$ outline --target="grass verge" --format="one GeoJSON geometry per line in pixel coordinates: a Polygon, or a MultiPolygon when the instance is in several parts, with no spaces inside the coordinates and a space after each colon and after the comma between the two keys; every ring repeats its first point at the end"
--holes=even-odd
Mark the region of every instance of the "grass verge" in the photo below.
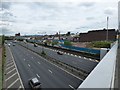
{"type": "Polygon", "coordinates": [[[1,90],[3,86],[4,74],[4,69],[5,57],[5,47],[3,45],[2,50],[2,59],[0,69],[0,88],[1,90]]]}

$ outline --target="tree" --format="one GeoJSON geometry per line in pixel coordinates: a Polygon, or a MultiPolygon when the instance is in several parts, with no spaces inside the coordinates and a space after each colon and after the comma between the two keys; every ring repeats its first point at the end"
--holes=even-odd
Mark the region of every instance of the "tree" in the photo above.
{"type": "Polygon", "coordinates": [[[70,36],[71,32],[67,32],[66,35],[69,36],[70,36]]]}

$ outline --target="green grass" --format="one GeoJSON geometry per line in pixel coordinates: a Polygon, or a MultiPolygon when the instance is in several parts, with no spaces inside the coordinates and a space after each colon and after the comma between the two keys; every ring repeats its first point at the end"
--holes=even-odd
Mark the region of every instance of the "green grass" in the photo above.
{"type": "MultiPolygon", "coordinates": [[[[2,53],[0,53],[0,90],[2,89],[2,53]]],[[[0,50],[2,47],[2,36],[0,36],[0,50]]]]}
{"type": "Polygon", "coordinates": [[[110,46],[112,42],[106,41],[95,41],[97,42],[93,42],[91,43],[92,47],[101,48],[110,48],[110,46]]]}
{"type": "Polygon", "coordinates": [[[72,43],[70,41],[66,41],[65,40],[64,45],[68,46],[72,46],[72,43]]]}
{"type": "Polygon", "coordinates": [[[2,50],[1,56],[0,67],[0,90],[1,90],[3,85],[3,81],[4,77],[3,79],[4,73],[4,69],[5,57],[5,47],[3,45],[2,50]]]}
{"type": "MultiPolygon", "coordinates": [[[[0,53],[1,54],[0,57],[0,90],[2,89],[2,53],[0,53]]],[[[0,47],[0,49],[1,49],[1,48],[0,47]]]]}

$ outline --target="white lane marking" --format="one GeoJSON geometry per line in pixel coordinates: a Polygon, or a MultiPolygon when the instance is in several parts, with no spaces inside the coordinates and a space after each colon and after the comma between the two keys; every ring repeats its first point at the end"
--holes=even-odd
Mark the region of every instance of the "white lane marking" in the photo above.
{"type": "Polygon", "coordinates": [[[5,81],[9,80],[11,78],[17,74],[17,72],[15,73],[6,79],[5,81]]]}
{"type": "Polygon", "coordinates": [[[100,61],[96,60],[94,61],[98,62],[100,61]]]}
{"type": "Polygon", "coordinates": [[[25,58],[24,61],[26,60],[25,58]]]}
{"type": "Polygon", "coordinates": [[[52,71],[48,69],[49,72],[52,73],[52,71]]]}
{"type": "Polygon", "coordinates": [[[63,53],[65,52],[60,52],[63,53]]]}
{"type": "Polygon", "coordinates": [[[21,90],[22,86],[21,88],[21,84],[17,90],[21,90]]]}
{"type": "Polygon", "coordinates": [[[90,57],[89,60],[92,60],[90,57]]]}
{"type": "Polygon", "coordinates": [[[17,68],[15,68],[11,70],[6,74],[8,74],[15,70],[17,68]]]}
{"type": "Polygon", "coordinates": [[[38,64],[41,64],[39,61],[38,64]]]}
{"type": "Polygon", "coordinates": [[[20,78],[17,79],[11,84],[6,88],[8,88],[12,87],[19,79],[20,78]]]}
{"type": "Polygon", "coordinates": [[[33,60],[33,57],[32,58],[33,60]]]}
{"type": "Polygon", "coordinates": [[[12,62],[8,64],[6,65],[8,66],[12,64],[14,63],[12,62]]]}
{"type": "Polygon", "coordinates": [[[65,72],[71,75],[80,80],[84,81],[84,80],[80,78],[69,72],[58,66],[49,61],[37,54],[29,50],[29,52],[31,52],[35,55],[36,55],[44,60],[49,63],[55,66],[65,72]]]}
{"type": "Polygon", "coordinates": [[[7,64],[12,62],[14,61],[10,60],[6,62],[8,63],[7,64]]]}
{"type": "Polygon", "coordinates": [[[74,87],[70,85],[68,86],[73,89],[74,89],[74,87]]]}
{"type": "Polygon", "coordinates": [[[74,56],[72,53],[71,56],[74,56]]]}
{"type": "Polygon", "coordinates": [[[70,55],[69,52],[68,55],[70,55]]]}
{"type": "Polygon", "coordinates": [[[78,57],[76,54],[75,57],[78,57]]]}
{"type": "Polygon", "coordinates": [[[13,65],[7,68],[5,69],[7,70],[15,66],[13,65]]]}
{"type": "Polygon", "coordinates": [[[36,74],[39,79],[41,77],[37,74],[36,74]]]}
{"type": "Polygon", "coordinates": [[[30,67],[30,64],[27,65],[30,67]]]}
{"type": "Polygon", "coordinates": [[[23,83],[21,79],[20,75],[17,68],[14,58],[11,51],[10,50],[9,46],[8,48],[9,50],[13,61],[17,72],[18,74],[19,80],[20,78],[21,87],[24,88],[23,83]]]}

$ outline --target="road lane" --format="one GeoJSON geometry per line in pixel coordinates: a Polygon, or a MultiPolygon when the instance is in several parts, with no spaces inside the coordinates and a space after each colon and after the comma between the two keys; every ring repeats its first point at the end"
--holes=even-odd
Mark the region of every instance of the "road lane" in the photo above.
{"type": "MultiPolygon", "coordinates": [[[[62,55],[58,55],[56,52],[56,51],[51,50],[47,48],[44,48],[45,53],[49,56],[56,59],[57,60],[61,61],[68,64],[73,66],[77,68],[79,68],[89,73],[91,72],[98,63],[99,62],[95,62],[88,60],[85,59],[87,58],[82,58],[76,57],[69,55],[64,54],[62,55]]],[[[26,44],[22,42],[18,42],[25,46],[33,50],[39,52],[37,53],[41,53],[41,52],[43,48],[42,46],[34,47],[34,45],[29,43],[26,43],[26,44]]]]}
{"type": "Polygon", "coordinates": [[[11,46],[11,49],[13,53],[16,63],[18,67],[18,69],[20,73],[21,77],[23,81],[23,83],[27,89],[29,87],[28,84],[28,79],[29,79],[34,76],[40,77],[39,76],[41,77],[39,79],[42,83],[42,87],[47,88],[70,88],[69,85],[71,85],[75,87],[76,89],[82,82],[82,81],[78,79],[77,78],[72,76],[58,68],[52,65],[41,58],[38,55],[34,54],[32,53],[34,52],[29,51],[23,47],[18,45],[14,46],[11,46]],[[48,71],[51,70],[52,72],[52,74],[48,71]],[[29,67],[28,68],[28,63],[31,66],[29,67]],[[40,62],[41,64],[37,63],[40,62]],[[31,58],[32,57],[34,58],[31,58]]]}

